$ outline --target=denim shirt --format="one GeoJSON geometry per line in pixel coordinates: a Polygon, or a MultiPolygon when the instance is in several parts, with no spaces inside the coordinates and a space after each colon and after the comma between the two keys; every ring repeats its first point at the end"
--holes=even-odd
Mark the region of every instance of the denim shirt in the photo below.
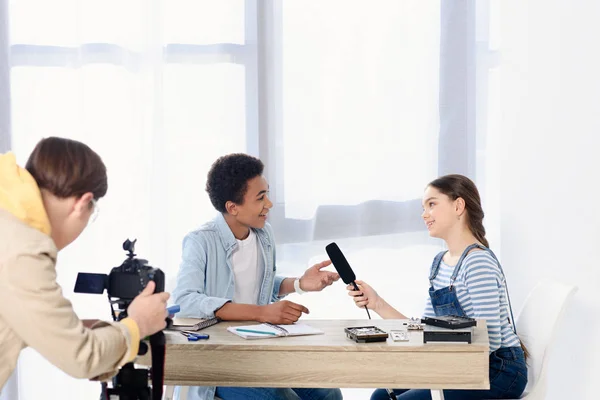
{"type": "MultiPolygon", "coordinates": [[[[219,214],[216,218],[186,235],[183,241],[182,260],[177,278],[176,287],[173,292],[174,303],[180,305],[180,311],[176,316],[183,317],[211,318],[215,316],[215,312],[225,304],[233,299],[235,282],[232,267],[232,254],[238,244],[223,215],[219,214]]],[[[253,229],[256,234],[260,244],[259,267],[263,272],[259,296],[258,305],[265,305],[278,300],[285,296],[278,295],[284,277],[276,276],[275,247],[273,231],[268,222],[263,229],[253,229]]],[[[189,387],[188,400],[214,399],[216,387],[189,387]]],[[[176,388],[176,398],[178,398],[180,389],[176,388]]]]}
{"type": "MultiPolygon", "coordinates": [[[[178,274],[176,286],[173,292],[174,301],[181,309],[177,317],[187,317],[210,318],[215,316],[215,311],[233,299],[235,282],[232,267],[232,253],[236,249],[237,241],[222,215],[220,213],[215,219],[186,235],[183,241],[183,249],[182,260],[178,274]]],[[[253,229],[256,234],[260,244],[259,267],[263,272],[263,277],[259,295],[258,305],[265,305],[278,300],[283,297],[278,295],[284,277],[276,276],[275,249],[273,232],[271,226],[267,223],[263,229],[253,229]]]]}

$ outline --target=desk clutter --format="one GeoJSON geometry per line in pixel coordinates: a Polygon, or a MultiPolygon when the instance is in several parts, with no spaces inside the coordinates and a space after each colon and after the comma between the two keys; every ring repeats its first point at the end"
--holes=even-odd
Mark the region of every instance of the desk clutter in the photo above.
{"type": "Polygon", "coordinates": [[[344,330],[348,339],[352,340],[357,343],[385,342],[391,336],[392,341],[397,342],[405,342],[410,341],[409,331],[423,331],[423,343],[438,342],[467,343],[472,343],[472,331],[474,326],[476,326],[476,320],[471,318],[454,316],[446,316],[445,317],[417,319],[412,318],[405,324],[405,329],[401,330],[390,330],[389,333],[375,326],[346,327],[344,330]]]}
{"type": "MultiPolygon", "coordinates": [[[[398,329],[392,328],[388,332],[376,326],[365,326],[345,327],[344,332],[347,338],[357,343],[363,343],[386,342],[390,337],[393,342],[410,342],[411,332],[415,334],[422,334],[423,343],[439,342],[458,343],[472,343],[473,329],[476,325],[476,320],[470,318],[453,316],[431,318],[412,318],[406,322],[398,329]]],[[[293,336],[318,335],[326,333],[324,331],[302,323],[298,323],[287,325],[278,325],[266,323],[241,326],[227,326],[227,331],[245,339],[263,339],[293,336]]],[[[192,318],[175,318],[169,330],[179,331],[191,341],[195,341],[203,339],[208,339],[208,335],[198,335],[197,332],[221,322],[219,318],[202,319],[192,318]]]]}

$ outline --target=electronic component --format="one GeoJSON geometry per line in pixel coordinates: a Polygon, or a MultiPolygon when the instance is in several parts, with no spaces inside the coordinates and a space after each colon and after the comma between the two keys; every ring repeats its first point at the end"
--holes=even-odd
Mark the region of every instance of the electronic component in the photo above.
{"type": "Polygon", "coordinates": [[[426,317],[422,318],[422,322],[428,325],[435,326],[448,329],[459,329],[471,327],[476,326],[477,323],[475,319],[466,317],[462,317],[454,315],[448,315],[432,318],[426,317]]]}
{"type": "Polygon", "coordinates": [[[388,337],[388,333],[374,326],[366,326],[364,327],[350,327],[344,329],[348,338],[353,340],[358,343],[381,342],[386,341],[388,337]]]}
{"type": "Polygon", "coordinates": [[[426,326],[423,332],[423,343],[436,342],[456,342],[460,343],[462,342],[471,344],[472,339],[472,328],[454,329],[450,329],[442,328],[434,326],[426,326]]]}
{"type": "Polygon", "coordinates": [[[409,333],[408,331],[404,330],[393,330],[389,332],[393,341],[408,341],[410,340],[409,333]]]}
{"type": "Polygon", "coordinates": [[[420,318],[410,318],[410,320],[404,325],[407,325],[407,329],[410,330],[423,330],[425,325],[426,324],[423,324],[420,318]]]}

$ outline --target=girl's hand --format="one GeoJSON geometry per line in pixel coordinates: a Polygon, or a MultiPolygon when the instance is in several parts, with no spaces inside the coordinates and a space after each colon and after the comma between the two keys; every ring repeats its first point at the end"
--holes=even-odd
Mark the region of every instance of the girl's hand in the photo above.
{"type": "Polygon", "coordinates": [[[362,281],[358,280],[357,279],[356,283],[359,289],[357,292],[352,284],[347,286],[348,294],[349,296],[353,297],[354,300],[357,307],[362,308],[366,306],[368,309],[375,310],[377,309],[381,301],[381,299],[375,290],[369,285],[362,281]]]}

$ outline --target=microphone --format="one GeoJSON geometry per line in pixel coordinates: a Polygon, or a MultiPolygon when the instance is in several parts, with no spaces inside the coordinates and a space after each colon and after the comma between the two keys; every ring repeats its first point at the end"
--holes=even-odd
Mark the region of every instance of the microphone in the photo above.
{"type": "MultiPolygon", "coordinates": [[[[335,242],[333,242],[326,246],[326,251],[332,263],[345,284],[352,284],[356,291],[360,291],[355,281],[356,280],[356,276],[345,257],[335,242]]],[[[397,398],[393,390],[391,389],[386,389],[387,394],[391,400],[396,400],[397,398]]],[[[371,317],[368,309],[365,304],[365,309],[367,312],[368,318],[371,319],[371,317]]]]}
{"type": "MultiPolygon", "coordinates": [[[[335,242],[333,242],[326,246],[326,251],[331,261],[341,278],[345,284],[352,284],[356,291],[360,290],[355,282],[356,276],[345,257],[335,242]]],[[[368,316],[371,320],[370,314],[368,309],[365,304],[365,307],[368,316]]]]}

